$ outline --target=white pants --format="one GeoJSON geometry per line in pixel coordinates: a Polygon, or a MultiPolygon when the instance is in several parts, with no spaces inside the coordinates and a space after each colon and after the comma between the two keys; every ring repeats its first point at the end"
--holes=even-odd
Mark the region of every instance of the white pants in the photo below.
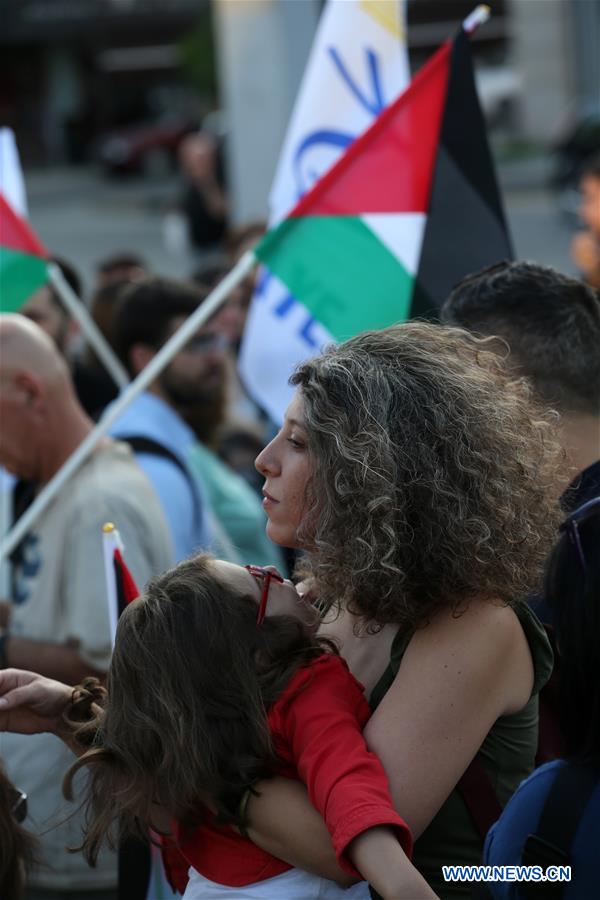
{"type": "Polygon", "coordinates": [[[334,882],[298,869],[292,869],[272,878],[237,888],[219,884],[205,878],[194,869],[190,868],[188,881],[183,900],[220,900],[225,897],[241,900],[371,900],[367,883],[362,881],[348,889],[344,889],[334,882]]]}

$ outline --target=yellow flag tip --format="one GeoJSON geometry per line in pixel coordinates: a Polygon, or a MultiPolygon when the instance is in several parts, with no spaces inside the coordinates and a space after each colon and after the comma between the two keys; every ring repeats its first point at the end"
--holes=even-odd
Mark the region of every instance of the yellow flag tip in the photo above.
{"type": "Polygon", "coordinates": [[[102,532],[105,534],[111,533],[111,532],[115,531],[115,526],[112,522],[108,522],[104,524],[102,528],[102,532]]]}

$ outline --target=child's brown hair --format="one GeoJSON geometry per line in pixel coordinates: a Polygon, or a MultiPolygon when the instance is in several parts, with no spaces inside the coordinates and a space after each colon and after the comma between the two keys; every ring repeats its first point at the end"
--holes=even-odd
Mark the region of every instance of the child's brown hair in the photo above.
{"type": "Polygon", "coordinates": [[[104,711],[82,729],[94,735],[94,746],[69,770],[64,786],[70,798],[74,773],[84,765],[90,769],[87,831],[82,849],[92,865],[105,837],[114,844],[114,826],[119,822],[119,834],[147,835],[154,803],[162,806],[181,823],[199,821],[203,802],[209,802],[223,822],[242,824],[239,807],[241,797],[254,782],[270,774],[274,759],[267,722],[267,708],[277,698],[297,668],[331,648],[330,644],[314,637],[301,622],[290,616],[270,616],[258,627],[256,597],[243,594],[220,579],[210,557],[203,555],[187,560],[149,582],[141,598],[128,606],[119,621],[115,647],[108,678],[108,699],[104,711]]]}

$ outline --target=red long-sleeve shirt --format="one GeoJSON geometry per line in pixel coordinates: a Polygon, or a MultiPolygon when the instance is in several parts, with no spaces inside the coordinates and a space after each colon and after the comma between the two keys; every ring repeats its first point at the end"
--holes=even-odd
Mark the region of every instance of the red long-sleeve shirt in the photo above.
{"type": "MultiPolygon", "coordinates": [[[[334,849],[341,867],[352,874],[358,874],[344,852],[351,841],[367,829],[381,825],[393,826],[400,842],[407,855],[412,852],[412,839],[407,825],[393,809],[385,773],[377,757],[367,749],[361,732],[371,714],[361,686],[354,678],[341,658],[332,654],[324,654],[312,663],[297,670],[281,695],[271,708],[268,717],[274,748],[280,761],[276,774],[302,781],[306,784],[312,803],[323,817],[331,836],[334,849]]],[[[273,877],[291,868],[288,864],[264,851],[230,827],[207,823],[192,829],[177,829],[183,865],[192,867],[210,880],[233,887],[238,887],[273,877]]],[[[180,891],[186,882],[172,870],[174,861],[169,853],[169,867],[171,877],[180,891]]]]}

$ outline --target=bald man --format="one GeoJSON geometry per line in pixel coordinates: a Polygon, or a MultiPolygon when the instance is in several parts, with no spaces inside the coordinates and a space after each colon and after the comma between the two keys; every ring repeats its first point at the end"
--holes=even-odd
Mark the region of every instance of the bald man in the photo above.
{"type": "MultiPolygon", "coordinates": [[[[14,556],[7,626],[0,638],[0,666],[27,669],[74,684],[88,674],[101,675],[108,670],[111,648],[102,552],[101,526],[107,521],[116,522],[126,547],[127,561],[139,586],[171,564],[170,538],[157,497],[127,447],[106,437],[30,529],[14,556]]],[[[94,427],[77,401],[66,364],[50,338],[36,325],[20,315],[4,315],[0,319],[0,463],[20,478],[30,480],[42,489],[94,427]]],[[[73,759],[52,735],[21,736],[3,734],[0,749],[10,778],[29,795],[30,820],[40,832],[42,866],[36,869],[28,897],[68,900],[84,896],[101,900],[114,896],[117,876],[115,859],[107,853],[96,869],[89,869],[80,855],[68,854],[65,848],[78,846],[81,839],[81,818],[65,808],[61,790],[62,776],[73,759]]]]}

